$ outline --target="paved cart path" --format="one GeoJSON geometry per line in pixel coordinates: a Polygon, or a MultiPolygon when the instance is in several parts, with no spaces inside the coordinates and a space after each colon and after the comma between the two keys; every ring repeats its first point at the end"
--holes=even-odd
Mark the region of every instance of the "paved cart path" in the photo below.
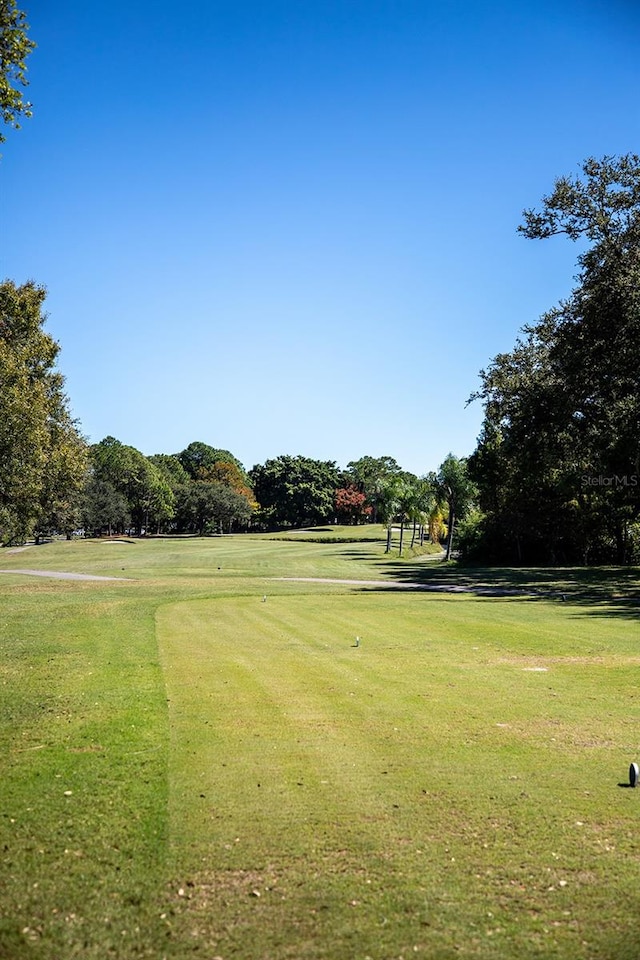
{"type": "MultiPolygon", "coordinates": [[[[470,593],[483,596],[505,597],[530,595],[539,591],[512,588],[435,583],[426,584],[413,581],[391,581],[304,577],[278,577],[270,579],[275,581],[321,583],[354,586],[368,586],[380,589],[389,589],[449,593],[470,593]]],[[[104,576],[78,573],[32,569],[0,569],[0,574],[9,574],[35,576],[70,580],[135,582],[130,578],[104,576]]]]}
{"type": "Polygon", "coordinates": [[[425,584],[414,581],[390,581],[303,577],[279,577],[269,579],[281,581],[327,583],[336,584],[369,586],[379,588],[413,590],[436,592],[459,593],[472,593],[487,596],[520,596],[529,595],[535,591],[516,588],[506,588],[500,587],[463,585],[440,583],[425,584]]]}
{"type": "Polygon", "coordinates": [[[13,570],[0,569],[0,574],[10,574],[34,576],[73,580],[111,581],[134,582],[129,578],[114,577],[77,573],[31,569],[11,569],[13,570]]]}

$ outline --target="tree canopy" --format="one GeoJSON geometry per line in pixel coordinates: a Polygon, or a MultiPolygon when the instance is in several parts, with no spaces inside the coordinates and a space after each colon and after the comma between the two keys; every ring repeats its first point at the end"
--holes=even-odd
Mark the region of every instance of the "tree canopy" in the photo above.
{"type": "Polygon", "coordinates": [[[249,476],[256,498],[262,509],[263,520],[266,525],[299,527],[329,522],[335,514],[335,493],[340,485],[340,475],[335,462],[316,460],[302,456],[283,455],[251,468],[249,476]]]}
{"type": "Polygon", "coordinates": [[[194,441],[176,456],[185,470],[192,479],[203,479],[203,472],[220,463],[234,464],[245,483],[247,478],[242,464],[227,450],[215,448],[201,441],[194,441]]]}
{"type": "Polygon", "coordinates": [[[590,242],[578,258],[577,286],[569,297],[525,330],[512,351],[498,356],[481,375],[482,387],[473,395],[484,403],[484,422],[477,448],[470,461],[471,471],[479,486],[484,532],[479,544],[489,558],[520,562],[613,560],[628,563],[637,551],[640,472],[640,158],[631,154],[622,157],[586,160],[580,177],[559,179],[539,211],[526,210],[520,230],[528,238],[543,239],[558,234],[590,242]]]}
{"type": "Polygon", "coordinates": [[[107,484],[125,500],[133,527],[140,532],[161,528],[164,522],[170,519],[174,514],[175,495],[165,476],[151,461],[135,448],[124,444],[112,437],[108,437],[99,443],[92,446],[90,451],[93,469],[93,478],[107,484]]]}
{"type": "Polygon", "coordinates": [[[372,508],[366,505],[366,496],[354,484],[347,484],[346,486],[338,488],[335,492],[335,501],[336,515],[340,523],[356,524],[365,521],[371,517],[372,512],[372,508]]]}
{"type": "Polygon", "coordinates": [[[177,530],[199,534],[232,532],[234,525],[246,528],[251,517],[252,507],[247,497],[235,490],[230,486],[219,481],[197,480],[183,487],[179,493],[176,514],[177,530]]]}
{"type": "Polygon", "coordinates": [[[64,531],[74,527],[73,504],[84,481],[86,465],[85,444],[70,413],[64,389],[64,378],[55,367],[60,346],[43,329],[46,318],[42,308],[46,297],[46,289],[31,282],[19,286],[8,280],[0,284],[0,538],[3,544],[22,539],[36,531],[46,530],[54,521],[64,531]]]}
{"type": "Polygon", "coordinates": [[[456,522],[464,517],[472,506],[476,493],[473,483],[470,478],[466,459],[456,457],[450,452],[441,465],[437,474],[434,479],[434,490],[437,502],[447,504],[448,512],[446,552],[446,560],[451,560],[454,534],[456,522]]]}
{"type": "MultiPolygon", "coordinates": [[[[256,507],[252,491],[243,481],[247,474],[237,460],[225,450],[229,460],[212,460],[210,466],[192,466],[195,476],[185,471],[179,455],[157,454],[147,457],[135,448],[109,436],[90,448],[91,472],[84,492],[82,517],[85,529],[92,533],[116,533],[132,531],[150,533],[194,533],[200,535],[246,527],[256,507]]],[[[188,450],[220,452],[199,442],[189,445],[188,450]]]]}
{"type": "MultiPolygon", "coordinates": [[[[28,86],[26,60],[36,44],[27,36],[28,26],[25,13],[17,8],[16,0],[1,0],[0,5],[0,115],[4,124],[16,128],[20,127],[19,118],[31,116],[31,103],[24,100],[22,88],[28,86]]],[[[0,127],[0,142],[7,140],[0,127]]]]}
{"type": "Polygon", "coordinates": [[[388,455],[377,457],[367,455],[347,464],[346,473],[350,480],[365,496],[367,505],[371,507],[371,517],[373,522],[378,522],[380,512],[384,513],[383,505],[388,482],[391,478],[399,476],[403,471],[395,459],[388,455]]]}

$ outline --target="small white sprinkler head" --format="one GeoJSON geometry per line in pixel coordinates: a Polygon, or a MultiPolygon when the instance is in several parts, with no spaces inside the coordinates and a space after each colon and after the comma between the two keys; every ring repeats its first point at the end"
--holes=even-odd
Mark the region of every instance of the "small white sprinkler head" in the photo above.
{"type": "Polygon", "coordinates": [[[266,602],[267,601],[267,597],[265,594],[262,599],[262,602],[266,602]]]}

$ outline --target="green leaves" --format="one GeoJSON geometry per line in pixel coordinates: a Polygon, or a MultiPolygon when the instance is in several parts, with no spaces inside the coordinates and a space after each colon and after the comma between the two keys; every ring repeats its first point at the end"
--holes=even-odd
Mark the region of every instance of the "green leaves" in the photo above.
{"type": "Polygon", "coordinates": [[[631,230],[638,231],[638,209],[640,205],[640,156],[628,154],[618,158],[605,156],[602,160],[590,158],[582,164],[582,177],[562,177],[556,180],[553,194],[543,198],[543,209],[540,213],[530,210],[523,211],[524,223],[517,229],[529,238],[539,239],[562,233],[575,240],[584,235],[594,242],[619,240],[631,230]]]}
{"type": "Polygon", "coordinates": [[[0,541],[6,543],[24,539],[36,530],[45,527],[52,513],[68,512],[83,482],[85,470],[85,445],[68,410],[67,399],[63,391],[64,379],[54,366],[58,353],[58,344],[42,329],[45,319],[42,308],[46,294],[45,290],[31,282],[18,286],[10,280],[0,284],[0,541]]]}
{"type": "Polygon", "coordinates": [[[434,485],[437,501],[448,504],[448,513],[446,559],[450,560],[452,553],[453,538],[456,521],[464,517],[473,505],[477,492],[469,474],[467,460],[459,458],[450,453],[440,466],[434,485]]]}
{"type": "Polygon", "coordinates": [[[339,486],[339,474],[335,462],[314,460],[303,456],[285,455],[266,461],[264,465],[256,465],[250,472],[250,477],[256,497],[271,525],[280,525],[297,527],[324,523],[331,519],[335,512],[335,492],[339,486]]]}
{"type": "MultiPolygon", "coordinates": [[[[19,117],[31,117],[31,104],[23,99],[21,88],[28,84],[26,77],[26,60],[30,52],[35,48],[36,44],[27,37],[28,26],[25,13],[17,9],[15,0],[1,0],[0,5],[0,115],[4,123],[15,128],[19,128],[19,117]]],[[[6,139],[0,129],[0,143],[6,139]]]]}
{"type": "Polygon", "coordinates": [[[569,298],[528,328],[510,353],[497,356],[482,376],[482,389],[471,399],[482,398],[486,410],[483,431],[470,467],[480,486],[480,502],[487,515],[484,559],[580,562],[599,560],[630,562],[640,544],[634,545],[633,523],[640,514],[640,282],[640,157],[631,154],[618,158],[589,159],[582,165],[583,177],[557,179],[553,194],[544,198],[542,212],[525,211],[525,222],[519,229],[526,237],[543,238],[559,233],[591,239],[591,245],[579,257],[578,285],[569,298]]]}

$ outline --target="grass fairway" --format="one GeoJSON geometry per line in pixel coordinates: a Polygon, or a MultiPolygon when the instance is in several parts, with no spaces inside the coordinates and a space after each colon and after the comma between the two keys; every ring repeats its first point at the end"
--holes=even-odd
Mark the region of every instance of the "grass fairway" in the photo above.
{"type": "MultiPolygon", "coordinates": [[[[2,569],[47,568],[132,578],[127,582],[63,581],[2,574],[0,581],[3,776],[0,783],[1,881],[0,958],[221,958],[225,960],[448,958],[638,958],[640,954],[640,791],[625,788],[629,763],[640,758],[636,695],[640,648],[633,595],[639,580],[600,572],[591,601],[584,575],[574,603],[542,598],[438,594],[269,579],[288,575],[375,580],[429,578],[423,567],[383,558],[380,544],[304,543],[227,538],[218,540],[56,544],[0,558],[2,569]]],[[[554,587],[547,573],[527,572],[526,584],[554,587]]],[[[563,592],[580,579],[562,571],[563,592]]]]}

